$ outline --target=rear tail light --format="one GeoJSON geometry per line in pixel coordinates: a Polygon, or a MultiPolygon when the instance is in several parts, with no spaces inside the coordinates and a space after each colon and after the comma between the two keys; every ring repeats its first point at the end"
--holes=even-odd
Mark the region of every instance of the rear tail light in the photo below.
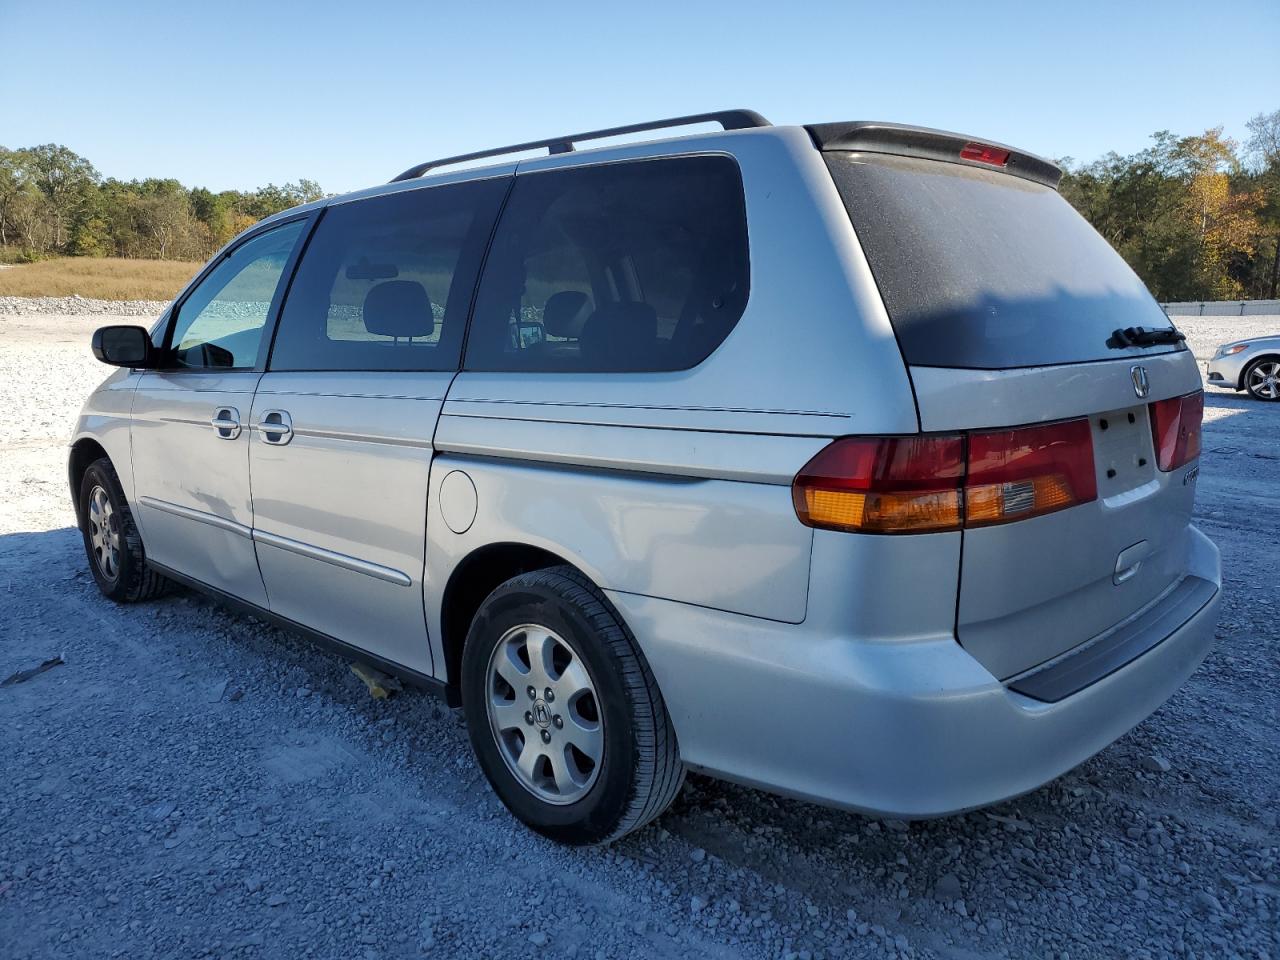
{"type": "Polygon", "coordinates": [[[1007,522],[1047,513],[1096,499],[1097,493],[1090,422],[1086,418],[1048,425],[974,434],[969,437],[966,495],[966,526],[977,526],[1007,522]]]}
{"type": "Polygon", "coordinates": [[[1090,423],[1083,419],[1055,424],[958,436],[941,436],[844,438],[825,447],[802,469],[793,482],[793,500],[799,520],[812,527],[868,533],[919,533],[1005,523],[1051,512],[1097,499],[1090,423]]]}
{"type": "Polygon", "coordinates": [[[960,158],[968,160],[1001,167],[1006,167],[1011,151],[977,143],[969,142],[960,150],[960,158]]]}
{"type": "Polygon", "coordinates": [[[844,438],[825,447],[800,471],[793,484],[793,499],[799,520],[810,526],[857,532],[919,532],[954,529],[960,524],[963,503],[960,489],[964,472],[963,440],[959,437],[920,436],[895,438],[844,438]]]}
{"type": "Polygon", "coordinates": [[[1202,390],[1185,395],[1156,402],[1149,404],[1150,420],[1158,467],[1164,473],[1184,465],[1199,456],[1201,449],[1201,437],[1204,399],[1202,390]]]}

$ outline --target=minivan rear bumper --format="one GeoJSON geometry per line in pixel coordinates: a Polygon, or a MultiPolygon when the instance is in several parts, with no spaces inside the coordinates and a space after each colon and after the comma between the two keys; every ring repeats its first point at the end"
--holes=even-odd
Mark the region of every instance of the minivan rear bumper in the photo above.
{"type": "Polygon", "coordinates": [[[800,625],[779,624],[632,594],[609,593],[644,649],[675,724],[682,757],[694,769],[776,792],[829,805],[898,818],[932,818],[990,804],[1031,791],[1077,766],[1141,722],[1171,696],[1201,663],[1213,643],[1222,579],[1218,549],[1194,527],[1190,532],[1188,574],[1213,586],[1202,606],[1134,660],[1057,702],[1043,702],[1015,692],[988,672],[950,636],[878,642],[822,634],[800,625]]]}

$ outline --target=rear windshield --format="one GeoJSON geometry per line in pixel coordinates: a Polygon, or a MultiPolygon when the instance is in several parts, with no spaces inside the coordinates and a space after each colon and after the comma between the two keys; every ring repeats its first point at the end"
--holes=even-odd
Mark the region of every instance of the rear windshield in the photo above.
{"type": "Polygon", "coordinates": [[[1169,328],[1171,322],[1127,264],[1054,189],[1004,173],[933,160],[845,152],[825,156],[864,249],[907,362],[914,365],[991,369],[1081,362],[1169,352],[1176,346],[1112,349],[1106,343],[1117,327],[1169,328]]]}

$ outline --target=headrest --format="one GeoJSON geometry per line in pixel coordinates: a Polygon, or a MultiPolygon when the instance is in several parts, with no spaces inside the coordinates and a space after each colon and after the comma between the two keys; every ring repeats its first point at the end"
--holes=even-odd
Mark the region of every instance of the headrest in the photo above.
{"type": "Polygon", "coordinates": [[[611,368],[630,369],[638,365],[642,366],[655,354],[657,347],[657,317],[655,309],[646,303],[634,302],[613,302],[601,305],[586,321],[581,334],[581,354],[588,364],[611,368]]]}
{"type": "Polygon", "coordinates": [[[363,304],[363,321],[368,332],[377,335],[396,337],[429,337],[435,329],[435,321],[429,296],[422,284],[414,281],[395,280],[380,283],[368,291],[363,304]]]}
{"type": "Polygon", "coordinates": [[[573,290],[566,290],[555,293],[547,299],[543,311],[543,326],[546,333],[554,337],[576,339],[580,337],[587,318],[585,308],[590,300],[584,292],[573,290]]]}

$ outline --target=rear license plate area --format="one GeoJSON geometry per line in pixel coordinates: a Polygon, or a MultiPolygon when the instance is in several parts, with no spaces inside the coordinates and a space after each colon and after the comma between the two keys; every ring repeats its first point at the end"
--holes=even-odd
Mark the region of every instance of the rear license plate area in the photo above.
{"type": "Polygon", "coordinates": [[[1094,452],[1099,496],[1104,500],[1144,486],[1155,478],[1154,456],[1147,407],[1142,405],[1090,416],[1094,445],[1094,452]]]}

